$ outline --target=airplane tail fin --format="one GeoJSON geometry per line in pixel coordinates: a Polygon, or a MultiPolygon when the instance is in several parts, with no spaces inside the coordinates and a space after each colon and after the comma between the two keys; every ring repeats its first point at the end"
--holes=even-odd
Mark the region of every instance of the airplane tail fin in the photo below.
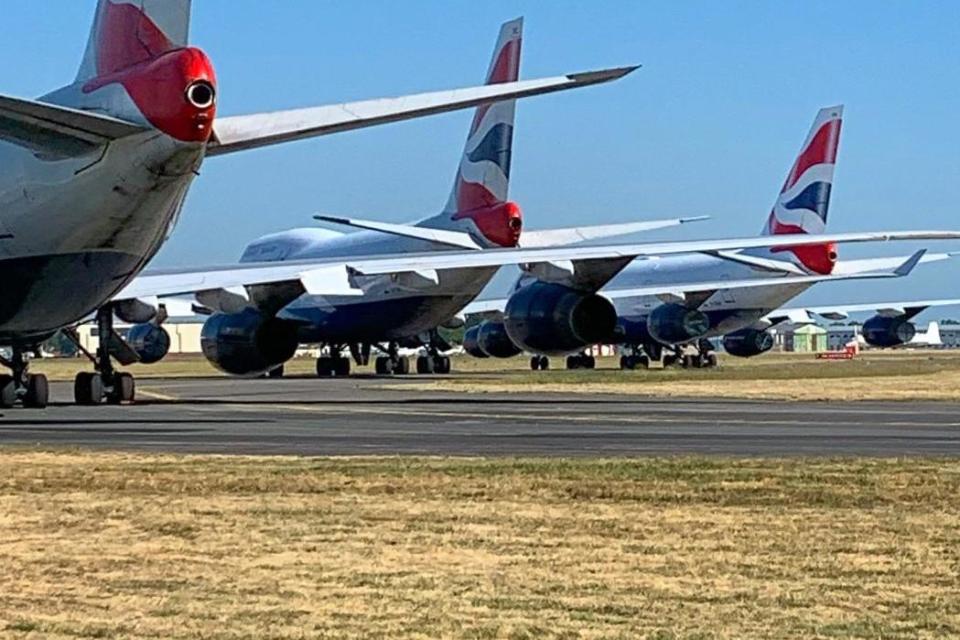
{"type": "MultiPolygon", "coordinates": [[[[795,234],[799,233],[816,234],[825,233],[835,166],[841,131],[843,109],[841,105],[821,109],[790,171],[764,227],[763,235],[795,234]]],[[[802,267],[818,273],[830,273],[836,260],[836,246],[827,244],[790,249],[802,267]]]]}
{"type": "Polygon", "coordinates": [[[188,40],[191,10],[191,0],[99,0],[86,50],[77,77],[77,82],[84,82],[112,74],[127,68],[156,58],[167,52],[186,46],[188,40]]]}
{"type": "MultiPolygon", "coordinates": [[[[479,106],[476,110],[450,196],[442,214],[423,222],[423,226],[456,229],[469,232],[487,246],[517,246],[522,225],[522,215],[518,206],[508,200],[516,100],[507,100],[479,106]]],[[[502,25],[487,75],[486,84],[491,85],[518,81],[521,57],[523,18],[518,18],[502,25]]]]}

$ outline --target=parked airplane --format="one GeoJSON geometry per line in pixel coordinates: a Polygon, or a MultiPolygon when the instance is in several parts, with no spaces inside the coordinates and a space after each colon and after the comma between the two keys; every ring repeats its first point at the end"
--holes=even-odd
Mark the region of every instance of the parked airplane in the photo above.
{"type": "MultiPolygon", "coordinates": [[[[624,368],[647,367],[650,361],[663,359],[664,365],[711,366],[717,364],[709,338],[724,335],[731,350],[748,352],[773,343],[761,321],[763,317],[817,282],[907,275],[918,263],[945,259],[949,254],[918,254],[893,258],[838,261],[835,243],[813,243],[800,247],[787,247],[771,242],[771,246],[739,251],[719,251],[632,262],[598,296],[591,314],[616,317],[617,329],[614,335],[596,336],[603,340],[584,340],[585,336],[546,330],[532,331],[525,320],[530,314],[530,292],[549,285],[543,274],[525,272],[518,280],[508,300],[477,302],[465,310],[489,318],[469,330],[465,338],[465,350],[479,357],[510,357],[524,350],[532,352],[531,367],[537,369],[549,367],[548,355],[574,354],[567,358],[567,368],[592,368],[596,361],[580,351],[593,342],[617,342],[631,351],[620,361],[624,368]],[[684,347],[692,347],[697,354],[684,354],[684,347]]],[[[842,118],[842,106],[820,110],[765,224],[762,236],[774,240],[783,234],[819,234],[825,231],[842,118]]]]}
{"type": "MultiPolygon", "coordinates": [[[[689,220],[678,219],[536,231],[524,230],[521,208],[508,197],[516,103],[512,100],[479,107],[474,115],[449,198],[440,213],[408,225],[323,216],[317,219],[364,230],[347,235],[319,228],[292,229],[257,239],[244,249],[240,262],[268,262],[328,258],[357,258],[387,254],[563,244],[672,226],[689,220]]],[[[416,359],[417,373],[450,372],[450,359],[443,354],[451,347],[439,336],[438,327],[451,319],[487,285],[498,267],[479,267],[430,272],[383,275],[366,283],[363,295],[321,296],[305,294],[276,310],[273,301],[252,300],[242,292],[200,292],[196,309],[204,313],[268,312],[297,326],[298,343],[320,345],[323,353],[316,362],[319,377],[349,375],[352,360],[342,355],[347,347],[358,364],[368,364],[372,348],[384,354],[376,358],[377,373],[410,373],[410,361],[403,348],[424,347],[427,352],[416,359]]],[[[488,86],[518,81],[522,40],[522,18],[502,25],[486,77],[488,86]]],[[[158,361],[165,355],[170,340],[159,322],[135,326],[128,337],[140,360],[158,361]]],[[[235,376],[261,372],[260,362],[228,359],[214,363],[235,376]]],[[[270,375],[282,375],[282,366],[272,370],[270,375]]]]}
{"type": "Polygon", "coordinates": [[[82,401],[123,401],[133,397],[133,378],[112,369],[108,349],[124,350],[112,327],[114,314],[127,321],[144,322],[143,309],[134,305],[105,306],[148,262],[170,232],[203,158],[511,99],[553,92],[614,80],[633,70],[628,68],[330,106],[216,119],[217,85],[213,65],[202,50],[188,45],[191,0],[99,0],[86,52],[74,83],[35,100],[0,96],[0,198],[0,262],[6,281],[0,301],[0,345],[11,347],[12,356],[2,361],[14,375],[0,377],[0,404],[16,400],[34,408],[47,404],[48,386],[43,375],[29,375],[27,355],[47,337],[96,311],[103,348],[92,356],[97,373],[82,373],[76,380],[76,397],[82,401]]]}
{"type": "MultiPolygon", "coordinates": [[[[848,319],[851,314],[873,312],[873,316],[866,320],[860,329],[860,336],[864,343],[873,347],[886,348],[905,346],[937,346],[943,344],[938,323],[930,322],[925,332],[918,331],[912,319],[924,311],[931,308],[951,306],[960,306],[960,299],[936,299],[932,300],[883,302],[857,304],[786,308],[778,309],[765,316],[764,321],[769,328],[785,323],[798,324],[811,324],[815,322],[814,315],[829,320],[836,321],[848,319]]],[[[765,351],[773,346],[772,342],[762,350],[765,351]]]]}

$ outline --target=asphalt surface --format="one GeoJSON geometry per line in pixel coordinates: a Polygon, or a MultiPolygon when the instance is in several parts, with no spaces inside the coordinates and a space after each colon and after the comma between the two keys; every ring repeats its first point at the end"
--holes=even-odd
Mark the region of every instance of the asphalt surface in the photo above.
{"type": "MultiPolygon", "coordinates": [[[[334,455],[380,454],[604,456],[690,454],[773,455],[937,455],[960,456],[960,403],[793,403],[709,400],[663,401],[621,396],[521,394],[462,394],[396,389],[401,380],[354,378],[343,380],[294,379],[274,380],[187,379],[139,381],[137,406],[88,408],[62,404],[41,411],[17,409],[0,416],[0,444],[202,453],[334,455]]],[[[53,384],[53,399],[71,398],[71,387],[66,384],[53,384]]]]}

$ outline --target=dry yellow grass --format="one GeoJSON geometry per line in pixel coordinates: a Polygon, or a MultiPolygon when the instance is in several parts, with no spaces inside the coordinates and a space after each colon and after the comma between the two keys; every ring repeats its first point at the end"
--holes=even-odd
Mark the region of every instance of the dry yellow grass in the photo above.
{"type": "Polygon", "coordinates": [[[818,361],[812,355],[772,354],[748,360],[724,357],[718,370],[659,369],[631,371],[612,370],[616,365],[615,358],[602,359],[595,371],[552,371],[536,373],[509,368],[496,374],[478,368],[448,379],[403,385],[403,389],[433,390],[481,393],[505,392],[532,393],[624,394],[657,397],[709,397],[809,401],[902,400],[960,401],[960,353],[916,351],[912,352],[869,352],[852,361],[818,361]]]}
{"type": "Polygon", "coordinates": [[[694,458],[584,461],[518,460],[229,458],[0,451],[0,636],[12,638],[799,638],[942,638],[960,636],[960,463],[931,460],[735,460],[694,458]]]}

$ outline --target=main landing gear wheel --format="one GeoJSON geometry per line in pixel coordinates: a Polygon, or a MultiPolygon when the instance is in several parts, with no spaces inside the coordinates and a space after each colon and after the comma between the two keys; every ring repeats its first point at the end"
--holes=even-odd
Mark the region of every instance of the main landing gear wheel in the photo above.
{"type": "Polygon", "coordinates": [[[39,374],[28,374],[29,362],[22,347],[14,347],[12,356],[10,360],[4,359],[0,360],[0,364],[11,369],[12,375],[0,375],[0,408],[5,409],[13,408],[17,403],[21,403],[23,407],[32,409],[45,408],[49,402],[49,384],[46,376],[39,374]]]}
{"type": "Polygon", "coordinates": [[[577,354],[579,355],[568,356],[566,360],[566,367],[569,370],[584,369],[595,369],[596,365],[596,361],[595,357],[587,354],[577,354]]]}
{"type": "Polygon", "coordinates": [[[416,363],[416,370],[418,374],[425,375],[433,374],[436,371],[434,358],[430,356],[418,356],[416,363]]]}
{"type": "Polygon", "coordinates": [[[346,377],[350,375],[351,367],[351,363],[350,359],[342,357],[328,357],[324,356],[317,359],[316,370],[318,377],[346,377]]]}
{"type": "Polygon", "coordinates": [[[406,375],[410,373],[410,359],[404,356],[399,356],[395,359],[381,356],[375,360],[375,370],[378,375],[406,375]]]}
{"type": "Polygon", "coordinates": [[[549,369],[550,365],[550,359],[546,356],[532,356],[530,362],[530,366],[531,370],[535,371],[540,370],[545,371],[549,369]]]}
{"type": "Polygon", "coordinates": [[[74,397],[76,404],[87,406],[101,405],[104,401],[117,405],[134,402],[136,389],[134,377],[128,373],[115,371],[111,358],[110,340],[123,340],[115,332],[113,326],[113,310],[109,305],[98,310],[97,321],[99,344],[95,354],[91,354],[80,344],[75,335],[71,337],[76,345],[94,364],[95,372],[79,372],[75,378],[74,385],[74,397]]]}
{"type": "Polygon", "coordinates": [[[47,377],[41,374],[31,374],[27,376],[27,383],[25,393],[22,399],[24,407],[38,409],[47,408],[49,401],[49,385],[47,377]]]}
{"type": "Polygon", "coordinates": [[[103,381],[99,373],[91,372],[80,372],[75,376],[74,391],[74,395],[76,404],[86,406],[100,405],[103,401],[105,396],[103,381]]]}
{"type": "Polygon", "coordinates": [[[283,378],[285,374],[285,368],[283,364],[272,369],[267,372],[266,377],[270,379],[276,379],[283,378]]]}
{"type": "Polygon", "coordinates": [[[620,369],[625,370],[634,370],[640,368],[645,369],[649,368],[650,362],[649,358],[644,355],[625,355],[620,357],[620,369]]]}

